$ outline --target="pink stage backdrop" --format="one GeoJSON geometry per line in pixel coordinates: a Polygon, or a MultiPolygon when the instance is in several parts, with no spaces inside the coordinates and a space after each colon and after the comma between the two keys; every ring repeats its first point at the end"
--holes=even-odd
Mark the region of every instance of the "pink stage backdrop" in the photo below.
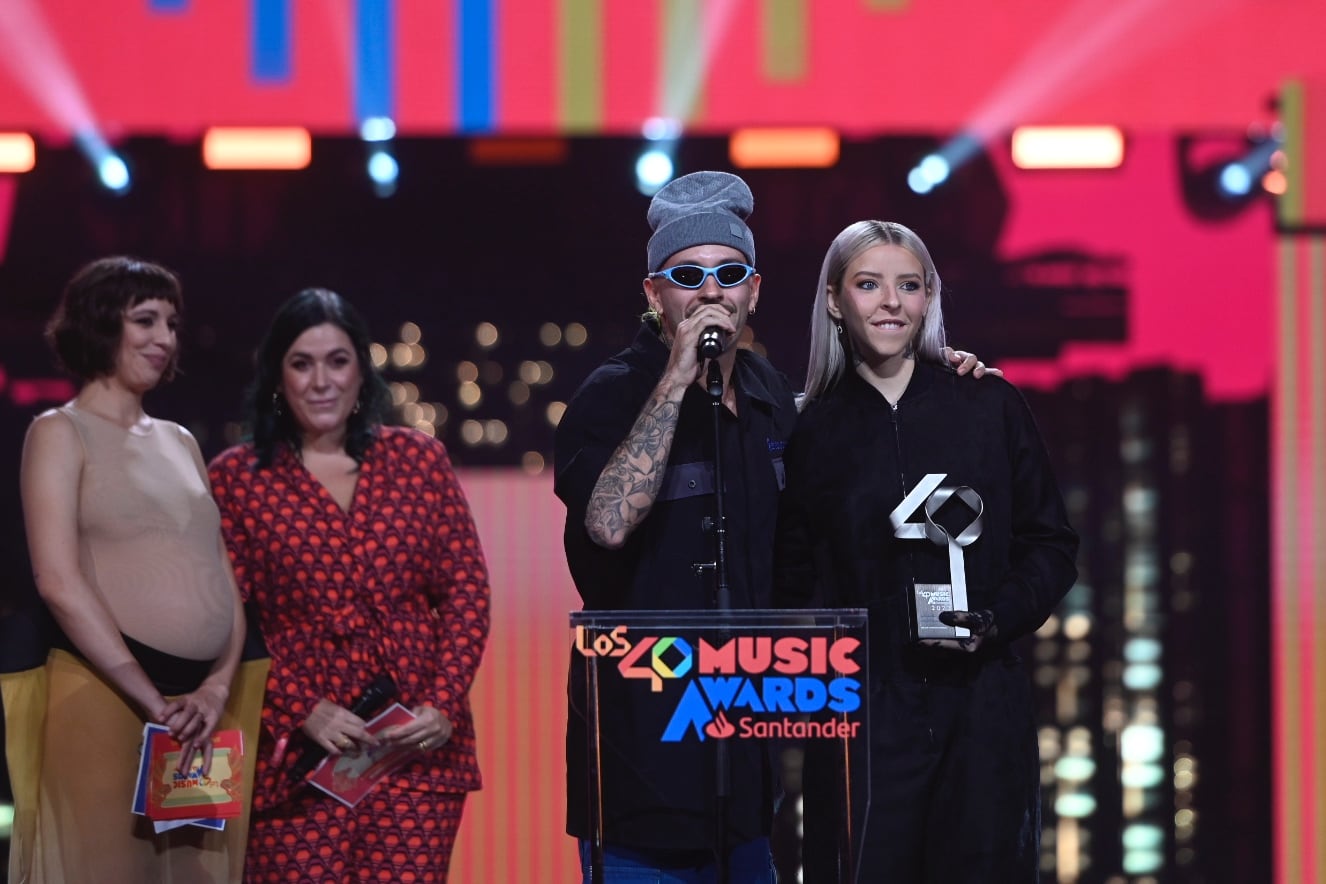
{"type": "Polygon", "coordinates": [[[570,646],[569,613],[581,606],[565,564],[561,538],[565,509],[553,494],[551,470],[533,478],[518,470],[468,470],[459,475],[470,502],[489,563],[492,591],[492,626],[489,645],[472,693],[485,788],[468,800],[450,878],[462,882],[579,882],[574,841],[565,835],[564,740],[566,716],[565,688],[570,646]]]}
{"type": "Polygon", "coordinates": [[[584,0],[440,0],[432,2],[129,0],[4,0],[0,26],[0,128],[21,128],[62,137],[94,120],[109,134],[163,132],[193,135],[208,124],[301,124],[320,132],[354,132],[362,116],[393,115],[403,133],[635,133],[649,116],[677,117],[692,131],[713,132],[750,124],[825,124],[865,133],[1025,123],[1111,123],[1131,128],[1240,126],[1269,116],[1268,103],[1285,79],[1326,71],[1320,44],[1324,14],[1320,0],[1005,0],[999,4],[934,0],[633,0],[613,3],[584,0]],[[891,79],[891,66],[908,71],[907,79],[891,79]]]}

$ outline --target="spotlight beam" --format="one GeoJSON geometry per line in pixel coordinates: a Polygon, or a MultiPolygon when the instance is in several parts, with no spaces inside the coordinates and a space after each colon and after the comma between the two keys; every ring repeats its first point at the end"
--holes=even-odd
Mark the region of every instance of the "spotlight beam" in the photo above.
{"type": "Polygon", "coordinates": [[[66,134],[72,134],[78,147],[95,168],[103,184],[119,194],[127,191],[130,181],[128,166],[110,147],[96,122],[90,106],[74,72],[56,36],[35,0],[9,0],[4,16],[0,16],[0,44],[6,48],[0,60],[31,97],[53,118],[66,134]]]}
{"type": "Polygon", "coordinates": [[[1217,178],[1218,185],[1223,196],[1230,199],[1240,199],[1249,195],[1263,175],[1271,169],[1271,157],[1284,146],[1279,139],[1272,137],[1257,144],[1243,156],[1223,165],[1217,178]]]}
{"type": "MultiPolygon", "coordinates": [[[[1211,0],[1198,11],[1186,6],[1182,12],[1171,11],[1163,0],[1076,0],[994,90],[958,136],[946,143],[934,156],[947,163],[950,174],[988,144],[1022,123],[1047,116],[1055,109],[1127,67],[1133,66],[1177,35],[1237,4],[1237,0],[1211,0]]],[[[909,184],[916,193],[927,193],[949,176],[935,177],[918,165],[909,176],[909,184]]]]}
{"type": "Polygon", "coordinates": [[[978,145],[988,144],[1019,124],[1047,118],[1057,109],[1124,70],[1135,67],[1183,34],[1237,6],[1239,0],[1211,0],[1203,4],[1186,4],[1177,10],[1163,0],[1076,0],[996,86],[965,128],[963,133],[978,145]]]}
{"type": "Polygon", "coordinates": [[[0,52],[0,61],[30,97],[50,115],[67,134],[95,131],[97,127],[91,108],[59,41],[36,0],[5,0],[4,14],[0,16],[0,45],[4,45],[4,52],[0,52]]]}
{"type": "Polygon", "coordinates": [[[694,0],[689,3],[666,3],[667,18],[664,24],[664,47],[661,59],[663,68],[658,79],[660,91],[657,101],[660,117],[685,121],[691,118],[711,61],[722,42],[738,9],[739,0],[694,0]]]}

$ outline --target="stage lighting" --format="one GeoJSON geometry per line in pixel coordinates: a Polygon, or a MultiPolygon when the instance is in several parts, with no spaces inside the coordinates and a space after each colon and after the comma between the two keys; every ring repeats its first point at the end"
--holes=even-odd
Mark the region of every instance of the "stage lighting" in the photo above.
{"type": "Polygon", "coordinates": [[[35,166],[36,153],[34,140],[29,134],[21,132],[0,132],[0,173],[21,173],[29,171],[35,166]]]}
{"type": "Polygon", "coordinates": [[[98,164],[98,175],[103,185],[114,192],[122,193],[128,190],[130,182],[130,177],[128,167],[122,158],[113,153],[102,158],[98,164]]]}
{"type": "Polygon", "coordinates": [[[907,180],[911,190],[918,194],[926,194],[947,180],[951,174],[952,168],[949,161],[939,154],[930,154],[925,157],[909,172],[907,180]]]}
{"type": "Polygon", "coordinates": [[[1224,196],[1237,199],[1246,196],[1252,191],[1254,184],[1273,168],[1272,159],[1274,155],[1283,145],[1278,137],[1270,136],[1257,143],[1240,159],[1229,163],[1221,169],[1218,179],[1218,184],[1224,196]]]}
{"type": "Polygon", "coordinates": [[[1241,162],[1231,162],[1221,170],[1218,179],[1218,184],[1222,193],[1228,197],[1235,198],[1247,195],[1252,188],[1253,178],[1251,171],[1241,162]]]}
{"type": "Polygon", "coordinates": [[[645,140],[674,142],[681,134],[682,128],[679,120],[666,117],[652,117],[645,120],[642,126],[642,134],[645,140]]]}
{"type": "Polygon", "coordinates": [[[392,140],[396,134],[396,125],[390,117],[372,116],[364,119],[360,127],[360,134],[363,141],[370,142],[384,142],[392,140]]]}
{"type": "Polygon", "coordinates": [[[826,168],[837,164],[840,152],[840,140],[837,132],[827,127],[763,127],[739,129],[733,132],[729,140],[729,158],[736,168],[826,168]]]}
{"type": "Polygon", "coordinates": [[[931,155],[924,158],[918,166],[920,173],[935,186],[943,183],[949,177],[951,170],[950,162],[940,155],[931,155]]]}
{"type": "Polygon", "coordinates": [[[369,175],[374,182],[381,185],[393,184],[397,179],[399,171],[399,166],[397,162],[388,152],[380,150],[375,152],[370,156],[367,166],[369,175]]]}
{"type": "Polygon", "coordinates": [[[399,165],[391,149],[391,144],[396,134],[396,125],[390,117],[381,115],[371,115],[363,118],[360,124],[360,136],[368,146],[367,172],[374,185],[376,196],[383,197],[391,196],[395,192],[399,173],[399,165]]]}
{"type": "Polygon", "coordinates": [[[1222,220],[1234,216],[1270,189],[1264,182],[1270,172],[1275,171],[1275,157],[1283,147],[1278,131],[1254,133],[1250,135],[1210,134],[1180,136],[1177,143],[1184,202],[1196,216],[1210,220],[1222,220]]]}
{"type": "Polygon", "coordinates": [[[908,186],[913,192],[923,195],[928,193],[933,189],[933,185],[929,182],[918,167],[914,167],[909,173],[907,179],[908,186]]]}
{"type": "Polygon", "coordinates": [[[682,124],[677,118],[660,116],[646,119],[642,124],[641,132],[646,141],[651,143],[638,158],[635,169],[637,189],[646,196],[652,196],[673,178],[675,170],[672,157],[682,133],[682,124]]]}
{"type": "Polygon", "coordinates": [[[93,166],[103,186],[117,194],[122,194],[128,191],[131,181],[129,170],[126,162],[113,151],[100,132],[90,129],[75,135],[75,142],[80,151],[93,166]]]}
{"type": "Polygon", "coordinates": [[[973,158],[980,154],[983,142],[972,132],[963,132],[943,144],[939,150],[924,156],[910,172],[907,177],[908,186],[913,192],[923,195],[929,193],[950,179],[954,173],[973,158]]]}
{"type": "Polygon", "coordinates": [[[367,169],[369,176],[374,183],[374,189],[378,196],[390,196],[395,190],[399,173],[399,164],[390,151],[385,148],[380,147],[371,152],[367,164],[367,169]]]}
{"type": "Polygon", "coordinates": [[[213,170],[293,170],[304,169],[310,164],[312,149],[310,132],[302,127],[211,127],[204,134],[202,145],[203,160],[206,167],[213,170]]]}
{"type": "Polygon", "coordinates": [[[1019,126],[1013,131],[1010,143],[1010,151],[1013,162],[1019,169],[1110,169],[1122,166],[1125,150],[1124,138],[1121,130],[1113,126],[1019,126]]]}
{"type": "Polygon", "coordinates": [[[643,152],[637,161],[635,170],[637,187],[644,195],[651,196],[672,179],[674,172],[674,165],[671,157],[666,150],[652,148],[643,152]]]}

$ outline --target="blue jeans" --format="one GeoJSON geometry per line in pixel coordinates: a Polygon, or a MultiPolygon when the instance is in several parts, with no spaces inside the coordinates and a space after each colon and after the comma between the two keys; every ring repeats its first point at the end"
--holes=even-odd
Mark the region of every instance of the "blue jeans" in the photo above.
{"type": "MultiPolygon", "coordinates": [[[[713,884],[717,879],[717,865],[712,859],[700,865],[676,868],[659,866],[657,858],[646,853],[612,845],[604,845],[603,884],[713,884]]],[[[729,852],[728,877],[730,884],[776,884],[776,880],[769,839],[761,838],[737,846],[729,852]]],[[[583,884],[592,884],[591,869],[592,846],[590,841],[582,839],[579,843],[583,884]]]]}

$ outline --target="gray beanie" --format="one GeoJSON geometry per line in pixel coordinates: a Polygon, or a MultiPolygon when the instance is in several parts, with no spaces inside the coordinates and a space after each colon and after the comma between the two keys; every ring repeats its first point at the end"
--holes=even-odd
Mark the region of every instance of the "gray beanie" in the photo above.
{"type": "Polygon", "coordinates": [[[743,253],[750,264],[755,262],[754,238],[745,221],[753,209],[753,194],[741,178],[726,172],[698,171],[673,180],[654,194],[646,217],[654,232],[649,241],[647,249],[649,272],[657,272],[674,253],[697,245],[714,244],[733,247],[743,253]]]}

